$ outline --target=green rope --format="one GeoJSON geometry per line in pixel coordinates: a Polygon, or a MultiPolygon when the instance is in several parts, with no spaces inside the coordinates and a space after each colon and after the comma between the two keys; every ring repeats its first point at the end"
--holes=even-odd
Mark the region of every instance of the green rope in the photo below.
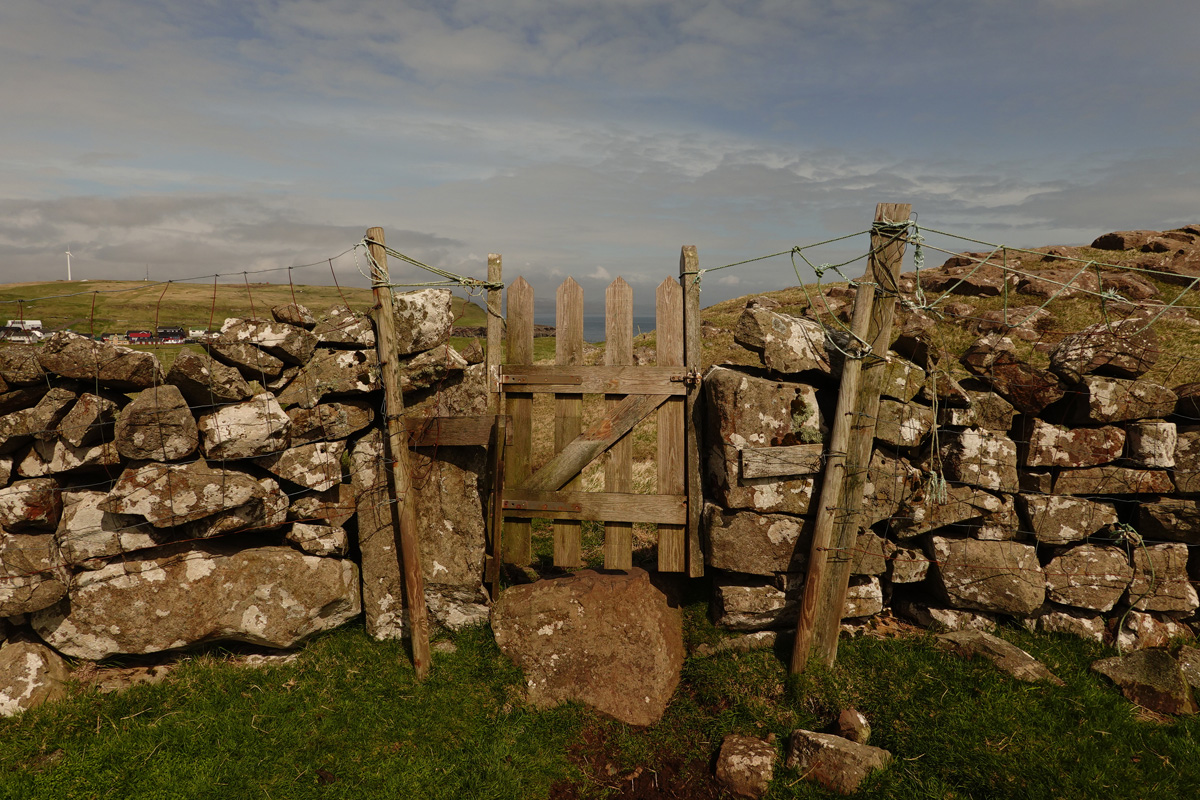
{"type": "Polygon", "coordinates": [[[469,291],[503,290],[504,286],[503,282],[491,282],[457,274],[446,270],[428,265],[391,248],[386,245],[365,237],[354,249],[364,249],[367,258],[372,267],[372,275],[368,276],[374,286],[385,286],[389,288],[408,287],[462,286],[469,291]],[[406,283],[385,282],[377,279],[384,273],[382,268],[371,254],[368,245],[375,245],[383,249],[386,254],[399,260],[439,276],[445,280],[432,282],[406,283]]]}

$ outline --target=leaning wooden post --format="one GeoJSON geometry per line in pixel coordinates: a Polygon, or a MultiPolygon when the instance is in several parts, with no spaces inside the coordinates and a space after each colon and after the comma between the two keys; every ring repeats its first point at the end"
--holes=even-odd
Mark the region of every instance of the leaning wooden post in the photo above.
{"type": "Polygon", "coordinates": [[[500,567],[502,556],[502,536],[503,522],[502,505],[504,454],[506,430],[500,380],[500,366],[502,362],[503,321],[501,309],[502,297],[502,260],[500,254],[488,254],[488,282],[492,285],[487,294],[487,342],[486,363],[489,398],[488,409],[495,418],[491,448],[490,470],[492,483],[488,525],[491,531],[491,554],[487,566],[485,580],[490,585],[492,602],[498,599],[500,567]]]}
{"type": "Polygon", "coordinates": [[[366,230],[369,251],[372,258],[372,288],[375,301],[374,312],[377,351],[386,403],[386,422],[398,521],[400,550],[410,626],[414,669],[419,681],[428,675],[430,662],[429,631],[422,569],[416,530],[415,505],[412,501],[408,441],[408,433],[403,424],[403,402],[397,365],[392,297],[383,229],[378,226],[366,230]]]}
{"type": "Polygon", "coordinates": [[[878,204],[871,239],[871,253],[867,272],[856,293],[852,331],[857,340],[864,340],[870,348],[868,358],[846,358],[844,367],[817,517],[790,672],[800,673],[814,656],[827,666],[833,666],[856,538],[864,484],[873,442],[875,423],[886,364],[884,360],[890,341],[898,276],[904,249],[903,232],[912,207],[907,204],[878,204]]]}
{"type": "Polygon", "coordinates": [[[700,279],[697,249],[695,245],[686,245],[681,248],[679,268],[679,281],[683,288],[684,304],[684,362],[689,381],[685,404],[685,457],[687,506],[686,547],[687,572],[690,578],[702,577],[704,573],[704,555],[700,534],[700,523],[703,501],[700,464],[701,454],[700,432],[701,428],[700,380],[701,360],[700,335],[700,279]]]}

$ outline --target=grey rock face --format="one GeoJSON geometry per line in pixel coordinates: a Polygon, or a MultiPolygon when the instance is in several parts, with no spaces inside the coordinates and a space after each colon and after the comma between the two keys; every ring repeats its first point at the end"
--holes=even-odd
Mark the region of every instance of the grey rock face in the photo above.
{"type": "Polygon", "coordinates": [[[206,458],[215,460],[224,459],[252,458],[272,454],[286,449],[289,443],[291,421],[274,396],[268,392],[256,396],[247,401],[222,407],[210,413],[200,415],[199,428],[202,438],[202,451],[206,458]]]}
{"type": "Polygon", "coordinates": [[[69,606],[58,605],[34,614],[32,622],[37,633],[56,650],[71,656],[96,660],[116,654],[154,653],[211,641],[241,641],[269,647],[290,648],[313,634],[342,625],[360,613],[357,568],[352,562],[304,555],[288,547],[268,547],[230,552],[217,549],[189,549],[185,547],[157,558],[117,562],[93,571],[80,573],[71,591],[69,606]]]}
{"type": "Polygon", "coordinates": [[[766,795],[773,776],[774,766],[779,757],[774,744],[757,738],[731,734],[724,738],[716,761],[715,778],[723,787],[739,797],[760,798],[766,795]]]}
{"type": "Polygon", "coordinates": [[[453,324],[452,296],[450,291],[442,289],[428,289],[420,291],[398,294],[393,297],[397,354],[404,355],[429,350],[445,342],[449,337],[453,324]]]}
{"type": "Polygon", "coordinates": [[[284,369],[284,361],[249,343],[238,341],[225,341],[219,340],[214,342],[206,342],[202,345],[209,354],[219,362],[236,369],[248,380],[254,380],[264,385],[279,378],[284,369]]]}
{"type": "Polygon", "coordinates": [[[318,491],[330,489],[342,482],[342,457],[345,451],[345,443],[340,441],[306,444],[264,457],[254,459],[254,463],[281,478],[304,487],[318,491]]]}
{"type": "Polygon", "coordinates": [[[955,607],[988,611],[1019,616],[1029,616],[1041,606],[1045,598],[1045,579],[1034,547],[1009,541],[981,541],[965,539],[949,539],[935,536],[930,539],[932,556],[936,563],[935,571],[947,596],[955,607]]]}
{"type": "Polygon", "coordinates": [[[498,646],[525,672],[528,700],[536,707],[552,706],[570,700],[581,702],[631,725],[651,725],[659,720],[679,680],[683,661],[682,618],[679,609],[670,607],[644,571],[637,568],[624,575],[601,575],[587,570],[566,578],[513,587],[502,594],[492,611],[492,624],[498,646]]]}
{"type": "Polygon", "coordinates": [[[226,344],[240,343],[253,345],[288,364],[303,365],[310,359],[317,344],[317,337],[303,328],[285,323],[230,318],[225,320],[218,342],[226,344]]]}
{"type": "Polygon", "coordinates": [[[872,772],[887,768],[893,758],[888,751],[868,745],[859,744],[837,736],[803,730],[795,730],[790,738],[786,763],[788,767],[799,771],[805,778],[839,794],[848,795],[857,792],[872,772]]]}
{"type": "Polygon", "coordinates": [[[61,331],[52,335],[38,352],[38,360],[45,371],[68,378],[97,382],[104,387],[124,391],[134,391],[161,385],[165,380],[158,358],[152,353],[139,352],[130,348],[106,344],[75,333],[61,331]]]}
{"type": "Polygon", "coordinates": [[[376,346],[373,324],[367,316],[356,312],[343,305],[330,307],[321,318],[313,330],[318,339],[319,346],[338,346],[362,349],[372,348],[376,346]]]}
{"type": "Polygon", "coordinates": [[[320,350],[300,371],[277,398],[284,405],[311,409],[326,396],[351,393],[360,394],[381,388],[375,355],[362,350],[320,350]]]}
{"type": "Polygon", "coordinates": [[[734,338],[737,343],[760,354],[764,365],[774,372],[789,374],[805,371],[831,372],[830,362],[825,352],[825,330],[820,324],[811,320],[798,318],[759,308],[748,308],[743,311],[734,329],[734,338]]]}
{"type": "Polygon", "coordinates": [[[942,446],[942,457],[947,479],[995,491],[1014,492],[1018,490],[1018,478],[1016,468],[1017,452],[1015,443],[1005,435],[980,428],[962,430],[956,437],[946,436],[949,440],[942,446]]]}
{"type": "Polygon", "coordinates": [[[199,440],[198,428],[187,403],[176,386],[163,385],[143,390],[122,411],[115,425],[116,448],[121,455],[132,460],[150,460],[173,461],[185,458],[196,451],[199,440]]]}
{"type": "Polygon", "coordinates": [[[323,403],[308,409],[297,407],[288,409],[287,414],[291,421],[291,440],[294,445],[305,444],[318,441],[329,441],[346,439],[366,427],[374,421],[375,411],[370,405],[362,401],[348,401],[336,403],[323,403]]]}
{"type": "Polygon", "coordinates": [[[20,641],[4,643],[0,648],[0,716],[9,717],[47,702],[59,699],[66,696],[66,683],[69,673],[68,665],[57,653],[41,644],[20,641]]]}

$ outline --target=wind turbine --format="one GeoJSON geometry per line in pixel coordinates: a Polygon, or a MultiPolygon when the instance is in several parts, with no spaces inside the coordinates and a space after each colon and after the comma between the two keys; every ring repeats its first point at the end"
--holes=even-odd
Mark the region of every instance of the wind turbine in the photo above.
{"type": "Polygon", "coordinates": [[[70,260],[72,255],[69,250],[66,251],[67,261],[67,279],[69,283],[71,280],[71,273],[70,260]]]}

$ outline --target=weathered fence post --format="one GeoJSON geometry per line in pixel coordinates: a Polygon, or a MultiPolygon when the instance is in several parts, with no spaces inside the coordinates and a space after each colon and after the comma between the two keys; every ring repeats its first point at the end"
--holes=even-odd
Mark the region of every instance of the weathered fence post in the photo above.
{"type": "Polygon", "coordinates": [[[424,580],[417,537],[408,448],[408,433],[403,424],[403,405],[397,361],[392,296],[388,271],[384,230],[378,226],[366,230],[369,251],[372,258],[372,288],[375,301],[374,313],[377,351],[386,403],[386,424],[392,467],[393,484],[406,599],[411,632],[413,663],[418,680],[422,680],[428,675],[430,663],[429,632],[424,586],[424,580]]]}
{"type": "MultiPolygon", "coordinates": [[[[533,363],[533,316],[534,290],[523,277],[519,277],[507,288],[506,309],[507,349],[505,363],[511,365],[529,365],[533,363]]],[[[533,394],[528,392],[506,392],[506,410],[513,432],[513,446],[506,454],[504,466],[504,484],[517,487],[531,475],[533,394]]],[[[503,558],[506,562],[521,565],[528,565],[532,557],[531,524],[528,519],[515,519],[504,523],[505,527],[502,543],[503,558]]]]}
{"type": "MultiPolygon", "coordinates": [[[[618,277],[606,288],[606,319],[605,364],[611,366],[627,366],[632,364],[632,323],[633,289],[623,278],[618,277]]],[[[605,464],[605,488],[607,492],[632,493],[632,437],[624,436],[614,443],[608,452],[605,464]]],[[[628,569],[632,568],[633,524],[628,522],[605,522],[604,565],[606,569],[628,569]]],[[[606,411],[611,414],[620,407],[625,395],[609,394],[606,398],[606,411]]]]}
{"type": "MultiPolygon", "coordinates": [[[[559,287],[556,294],[556,366],[574,366],[582,363],[583,340],[583,290],[574,279],[568,277],[559,287]]],[[[554,406],[554,449],[556,454],[573,441],[582,431],[582,394],[555,393],[554,406]]],[[[556,567],[582,567],[581,547],[582,525],[579,521],[568,520],[564,521],[556,520],[553,524],[553,562],[556,567]]],[[[582,477],[575,477],[563,487],[567,490],[578,489],[582,484],[582,477]]]]}
{"type": "Polygon", "coordinates": [[[911,204],[878,204],[876,211],[867,273],[856,292],[852,330],[855,337],[866,340],[870,349],[867,358],[847,358],[844,367],[820,500],[791,665],[792,674],[801,673],[810,659],[817,656],[824,665],[833,666],[858,529],[863,490],[874,439],[875,425],[891,336],[899,273],[906,241],[905,235],[911,204]]]}
{"type": "Polygon", "coordinates": [[[506,438],[505,410],[501,401],[500,366],[502,362],[503,320],[501,310],[502,260],[500,254],[488,254],[488,282],[492,285],[487,294],[487,343],[486,362],[488,393],[488,411],[495,417],[490,456],[491,487],[489,513],[487,527],[491,530],[490,558],[487,562],[485,580],[490,586],[490,592],[493,602],[498,599],[503,527],[502,500],[504,453],[506,438]]]}
{"type": "Polygon", "coordinates": [[[683,288],[684,362],[689,378],[689,389],[685,401],[685,490],[687,497],[686,552],[687,570],[689,577],[701,577],[704,573],[704,555],[700,535],[700,523],[703,501],[700,464],[701,454],[700,432],[701,428],[701,407],[699,403],[701,358],[700,343],[699,267],[697,250],[694,245],[686,245],[681,248],[679,268],[679,281],[683,288]]]}

